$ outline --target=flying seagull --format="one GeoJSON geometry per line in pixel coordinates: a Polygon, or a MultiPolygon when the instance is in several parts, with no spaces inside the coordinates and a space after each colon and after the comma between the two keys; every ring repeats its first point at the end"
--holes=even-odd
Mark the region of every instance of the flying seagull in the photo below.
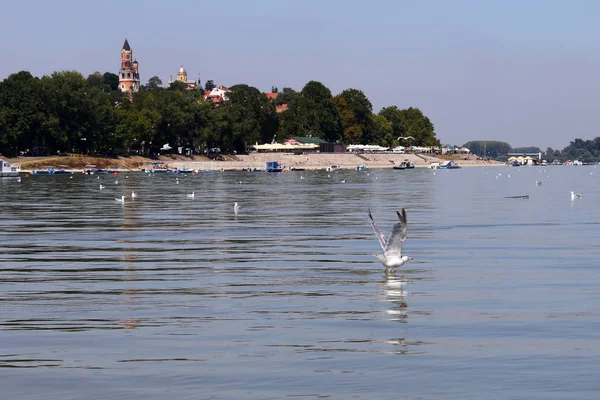
{"type": "Polygon", "coordinates": [[[410,139],[414,140],[415,138],[411,136],[409,136],[403,137],[401,136],[396,139],[398,140],[403,139],[407,140],[410,139]]]}
{"type": "Polygon", "coordinates": [[[571,193],[571,201],[574,201],[575,199],[579,199],[583,196],[582,195],[581,193],[576,193],[573,191],[569,192],[571,193]]]}
{"type": "Polygon", "coordinates": [[[391,233],[388,238],[383,235],[375,223],[369,209],[368,212],[372,227],[379,241],[384,252],[384,254],[374,254],[386,268],[386,272],[390,272],[392,269],[400,267],[413,258],[408,256],[401,256],[403,244],[406,238],[406,222],[407,220],[405,207],[403,208],[401,213],[396,211],[399,219],[399,222],[394,225],[391,233]]]}

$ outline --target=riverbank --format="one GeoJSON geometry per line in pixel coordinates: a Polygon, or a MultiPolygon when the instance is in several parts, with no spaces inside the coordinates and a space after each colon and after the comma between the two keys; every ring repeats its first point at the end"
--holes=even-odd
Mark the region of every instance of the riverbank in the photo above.
{"type": "Polygon", "coordinates": [[[252,153],[245,155],[226,156],[220,161],[215,161],[203,156],[186,156],[174,155],[151,158],[138,156],[110,158],[94,157],[55,156],[49,157],[22,157],[7,159],[10,163],[19,163],[23,171],[29,171],[51,167],[76,171],[82,171],[93,166],[104,169],[114,169],[134,171],[143,169],[150,166],[152,162],[163,162],[170,168],[178,168],[202,170],[238,170],[260,168],[264,169],[267,161],[277,161],[288,169],[292,168],[303,169],[322,169],[333,165],[348,169],[353,169],[360,165],[364,165],[370,168],[391,168],[394,161],[410,160],[417,168],[426,168],[432,163],[441,163],[447,160],[454,160],[460,167],[483,166],[501,166],[505,164],[499,162],[478,160],[475,156],[469,155],[436,157],[431,155],[421,154],[358,154],[336,153],[314,153],[297,155],[288,153],[252,153]]]}

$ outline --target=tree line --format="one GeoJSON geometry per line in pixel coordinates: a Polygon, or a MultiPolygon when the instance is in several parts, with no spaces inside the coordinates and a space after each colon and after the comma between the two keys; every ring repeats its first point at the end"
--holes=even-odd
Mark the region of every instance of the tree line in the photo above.
{"type": "Polygon", "coordinates": [[[550,162],[557,160],[563,162],[569,160],[579,160],[589,162],[600,161],[600,137],[596,137],[595,139],[591,140],[576,139],[562,150],[555,150],[549,147],[544,152],[537,146],[512,148],[509,143],[500,141],[482,141],[480,140],[467,142],[463,146],[469,148],[472,153],[482,157],[486,156],[493,159],[506,160],[508,157],[508,153],[542,153],[543,158],[550,162]]]}
{"type": "Polygon", "coordinates": [[[371,102],[359,89],[347,89],[335,96],[321,82],[309,81],[299,92],[287,87],[280,92],[276,87],[271,90],[279,94],[273,101],[257,88],[244,84],[229,86],[228,100],[219,105],[203,99],[203,90],[215,87],[213,81],[207,81],[206,87],[190,91],[184,83],[174,82],[165,89],[158,77],[151,77],[138,93],[124,94],[118,90],[118,75],[109,72],[102,74],[97,72],[86,77],[75,71],[60,71],[40,78],[32,76],[27,70],[9,76],[0,83],[0,154],[17,155],[22,152],[65,153],[78,153],[94,155],[109,155],[133,153],[158,154],[163,145],[193,149],[198,152],[217,147],[224,150],[244,152],[246,144],[269,143],[276,137],[278,141],[295,136],[314,136],[328,141],[349,144],[376,144],[391,147],[401,145],[439,146],[432,121],[417,108],[400,109],[395,106],[385,107],[375,115],[371,102]],[[276,113],[276,105],[288,104],[287,111],[276,113]],[[415,140],[399,143],[398,137],[412,136],[415,140]]]}

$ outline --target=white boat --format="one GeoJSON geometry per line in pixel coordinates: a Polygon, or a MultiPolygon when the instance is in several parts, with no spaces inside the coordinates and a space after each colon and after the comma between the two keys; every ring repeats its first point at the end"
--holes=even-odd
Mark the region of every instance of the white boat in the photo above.
{"type": "Polygon", "coordinates": [[[336,171],[341,169],[341,167],[336,165],[333,165],[326,167],[326,171],[329,172],[336,171]]]}
{"type": "Polygon", "coordinates": [[[393,169],[403,170],[406,169],[411,169],[415,168],[414,164],[410,161],[407,159],[403,160],[405,161],[394,161],[393,164],[393,169]]]}
{"type": "Polygon", "coordinates": [[[10,164],[9,162],[0,159],[0,177],[11,177],[18,176],[20,172],[20,165],[18,164],[10,164]]]}

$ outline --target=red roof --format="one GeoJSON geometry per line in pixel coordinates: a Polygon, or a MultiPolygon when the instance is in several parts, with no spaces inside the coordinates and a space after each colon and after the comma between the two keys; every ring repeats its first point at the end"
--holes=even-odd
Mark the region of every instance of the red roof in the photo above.
{"type": "Polygon", "coordinates": [[[270,92],[269,93],[265,93],[266,97],[270,100],[276,99],[278,97],[279,93],[275,92],[276,93],[270,92]]]}
{"type": "Polygon", "coordinates": [[[276,112],[278,112],[278,113],[286,111],[288,108],[288,104],[282,104],[278,106],[276,106],[276,112]]]}
{"type": "Polygon", "coordinates": [[[210,100],[214,103],[220,104],[219,103],[223,102],[223,99],[221,95],[213,95],[211,96],[205,96],[205,100],[210,100]]]}

